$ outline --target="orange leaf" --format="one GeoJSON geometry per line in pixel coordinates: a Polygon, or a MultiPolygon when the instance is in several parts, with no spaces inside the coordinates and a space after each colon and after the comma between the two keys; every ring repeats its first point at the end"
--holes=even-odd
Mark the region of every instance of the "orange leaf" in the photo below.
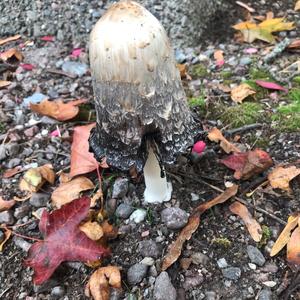
{"type": "Polygon", "coordinates": [[[277,188],[289,191],[290,190],[289,183],[291,180],[300,174],[300,169],[299,169],[294,166],[289,167],[285,168],[279,166],[272,170],[268,176],[268,179],[272,188],[277,188]]]}
{"type": "Polygon", "coordinates": [[[9,41],[14,41],[20,38],[22,36],[20,35],[17,35],[3,39],[0,40],[0,46],[5,44],[6,43],[11,42],[9,41]]]}
{"type": "Polygon", "coordinates": [[[100,239],[103,235],[103,230],[100,224],[96,222],[94,222],[88,221],[78,227],[83,232],[92,240],[96,241],[100,239]]]}
{"type": "Polygon", "coordinates": [[[66,204],[78,198],[79,198],[81,192],[87,190],[93,189],[94,185],[92,181],[85,177],[81,176],[80,176],[66,183],[61,184],[58,188],[54,190],[51,197],[53,206],[57,207],[55,208],[60,208],[61,206],[66,204]]]}
{"type": "Polygon", "coordinates": [[[233,213],[238,215],[244,222],[251,236],[254,240],[254,241],[258,242],[261,240],[262,236],[262,229],[260,225],[251,215],[246,206],[237,201],[234,202],[234,203],[229,206],[230,211],[233,213]]]}
{"type": "Polygon", "coordinates": [[[191,80],[191,78],[189,74],[188,75],[187,65],[185,64],[177,64],[177,67],[180,73],[181,79],[187,78],[185,79],[191,80]]]}
{"type": "Polygon", "coordinates": [[[12,233],[12,231],[8,229],[4,229],[4,233],[5,237],[4,239],[0,244],[0,252],[4,251],[3,250],[3,247],[6,242],[7,242],[10,237],[12,233]]]}
{"type": "Polygon", "coordinates": [[[287,224],[279,236],[272,248],[270,255],[271,257],[274,256],[281,251],[288,242],[289,242],[291,235],[292,230],[298,225],[299,215],[294,215],[296,216],[291,216],[288,218],[288,222],[287,224]]]}
{"type": "MultiPolygon", "coordinates": [[[[91,129],[95,127],[95,123],[84,126],[79,126],[74,128],[73,141],[71,148],[71,165],[70,176],[73,177],[77,175],[91,172],[95,170],[99,167],[99,164],[92,153],[89,150],[89,143],[88,141],[91,129]]],[[[105,162],[100,165],[103,168],[108,168],[107,164],[105,162]]]]}
{"type": "Polygon", "coordinates": [[[217,66],[220,67],[224,64],[224,58],[223,53],[225,53],[221,50],[216,50],[214,53],[214,57],[216,61],[217,66]]]}
{"type": "Polygon", "coordinates": [[[211,129],[208,135],[208,138],[212,141],[216,142],[220,142],[220,145],[223,150],[227,153],[234,152],[240,152],[240,150],[235,146],[228,141],[222,134],[220,130],[215,127],[211,129]]]}
{"type": "Polygon", "coordinates": [[[14,206],[16,202],[15,200],[6,200],[8,201],[4,200],[0,195],[0,212],[7,210],[14,206]]]}
{"type": "Polygon", "coordinates": [[[72,101],[65,103],[60,99],[57,99],[53,101],[49,101],[47,98],[40,103],[36,104],[30,103],[30,109],[35,112],[39,113],[43,115],[49,116],[57,120],[61,121],[65,121],[73,118],[78,114],[79,110],[78,105],[83,104],[81,103],[85,103],[88,101],[85,99],[80,99],[72,101]]]}
{"type": "Polygon", "coordinates": [[[177,260],[181,254],[184,243],[191,238],[192,234],[196,231],[200,223],[200,218],[201,214],[205,212],[208,209],[212,207],[217,204],[222,203],[226,201],[236,194],[238,190],[238,185],[234,185],[227,189],[221,194],[212,200],[202,204],[195,208],[192,214],[189,219],[188,223],[181,231],[179,235],[173,243],[169,247],[166,255],[163,260],[162,267],[163,271],[170,267],[177,260]]]}
{"type": "Polygon", "coordinates": [[[13,48],[10,49],[4,52],[0,53],[0,58],[2,61],[6,61],[11,58],[15,57],[18,61],[22,61],[23,57],[23,56],[17,49],[13,48]]]}
{"type": "Polygon", "coordinates": [[[293,268],[294,268],[298,269],[300,265],[300,229],[298,226],[293,232],[287,245],[287,260],[291,266],[293,268]]]}
{"type": "Polygon", "coordinates": [[[85,291],[85,295],[88,297],[92,297],[96,300],[110,300],[110,292],[109,287],[121,289],[121,276],[119,268],[114,266],[107,266],[98,269],[92,274],[86,286],[85,291]]]}
{"type": "Polygon", "coordinates": [[[231,97],[234,102],[238,103],[242,103],[243,100],[249,96],[254,94],[257,92],[251,88],[248,84],[244,83],[242,83],[242,84],[238,86],[231,90],[231,97]]]}

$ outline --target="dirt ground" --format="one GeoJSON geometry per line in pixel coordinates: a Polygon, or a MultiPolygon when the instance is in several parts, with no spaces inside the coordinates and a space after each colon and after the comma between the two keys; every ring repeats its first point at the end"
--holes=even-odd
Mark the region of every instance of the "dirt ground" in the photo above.
{"type": "MultiPolygon", "coordinates": [[[[167,167],[167,175],[173,186],[172,201],[161,205],[150,205],[143,202],[144,180],[130,180],[129,175],[113,170],[104,170],[103,175],[103,189],[106,208],[109,212],[110,222],[118,226],[120,235],[109,243],[113,255],[104,261],[102,265],[115,265],[121,268],[122,278],[122,291],[114,290],[110,299],[153,299],[154,282],[161,271],[161,264],[168,247],[175,239],[179,231],[168,228],[161,220],[161,211],[167,207],[178,207],[190,214],[196,206],[219,195],[228,183],[237,183],[239,187],[238,196],[249,204],[248,209],[264,230],[263,241],[256,243],[249,234],[243,221],[229,211],[230,202],[213,207],[202,216],[199,228],[184,246],[181,258],[194,258],[187,269],[182,268],[180,260],[167,270],[172,283],[176,290],[178,299],[226,299],[230,300],[255,299],[300,299],[300,274],[289,267],[286,261],[286,250],[271,259],[270,251],[289,216],[300,210],[300,177],[290,182],[291,191],[272,190],[262,183],[266,181],[267,172],[245,181],[234,180],[233,172],[219,162],[226,155],[219,145],[208,140],[206,131],[215,126],[219,128],[227,138],[246,150],[261,148],[271,156],[275,165],[293,165],[300,168],[300,113],[280,114],[278,108],[282,104],[289,105],[289,94],[258,91],[257,96],[238,106],[230,100],[230,96],[219,88],[219,84],[229,85],[236,84],[244,80],[252,81],[258,79],[272,78],[292,90],[300,97],[300,81],[293,80],[299,75],[279,77],[279,72],[298,60],[299,53],[284,51],[271,64],[262,64],[267,45],[260,42],[253,44],[240,44],[233,38],[234,32],[231,27],[246,16],[245,10],[235,5],[236,9],[224,18],[220,13],[209,28],[205,45],[195,49],[181,49],[176,54],[177,60],[187,63],[189,78],[184,78],[183,82],[193,114],[203,129],[197,138],[206,142],[207,148],[202,158],[188,152],[179,157],[175,165],[167,167]],[[152,265],[140,283],[129,285],[127,278],[129,268],[138,263],[145,257],[139,245],[144,240],[150,240],[158,245],[159,252],[152,265]],[[115,210],[122,203],[127,203],[135,209],[142,208],[147,212],[145,219],[139,223],[116,217],[115,210]],[[112,191],[116,178],[129,178],[129,184],[124,196],[117,199],[112,199],[112,191]],[[265,261],[260,267],[250,261],[246,250],[250,244],[260,251],[265,261]],[[224,50],[225,64],[222,70],[216,67],[213,54],[216,49],[224,50]],[[224,268],[238,267],[240,274],[235,280],[224,276],[224,268]],[[245,48],[256,47],[259,51],[252,55],[246,54],[245,48]],[[250,107],[249,103],[259,106],[250,107]]],[[[5,171],[16,166],[31,166],[51,163],[56,171],[69,171],[72,136],[74,126],[88,124],[87,115],[94,110],[90,71],[86,72],[82,77],[71,78],[62,72],[56,72],[68,59],[73,47],[66,42],[50,42],[22,37],[22,42],[29,40],[34,42],[23,47],[24,62],[37,66],[31,71],[24,71],[13,62],[9,67],[0,64],[0,78],[14,81],[8,88],[0,89],[0,144],[11,144],[0,161],[0,196],[7,200],[24,196],[18,186],[23,173],[8,178],[2,177],[5,171]],[[23,99],[35,93],[47,94],[50,99],[61,98],[67,100],[84,98],[90,100],[72,122],[60,122],[35,114],[23,105],[23,99]],[[58,127],[61,133],[60,137],[49,136],[58,127]]],[[[16,235],[10,238],[0,256],[0,299],[61,299],[65,300],[85,299],[84,288],[93,269],[80,262],[63,263],[45,284],[36,287],[32,282],[33,270],[24,266],[23,262],[32,241],[16,235]]],[[[37,205],[30,201],[19,202],[10,212],[11,221],[8,225],[19,235],[40,238],[36,216],[43,209],[52,210],[50,195],[58,184],[58,179],[54,186],[46,185],[41,191],[47,201],[37,205]]],[[[279,38],[299,38],[300,17],[293,10],[293,1],[254,1],[249,3],[260,16],[271,10],[277,16],[286,16],[289,21],[294,21],[298,27],[290,33],[278,33],[279,38]]],[[[70,59],[83,65],[88,64],[88,57],[85,50],[79,57],[70,59]]],[[[0,47],[1,52],[19,44],[19,40],[0,47]]],[[[97,182],[97,174],[89,174],[92,181],[97,182]]],[[[76,45],[76,48],[86,48],[86,45],[76,45]]]]}

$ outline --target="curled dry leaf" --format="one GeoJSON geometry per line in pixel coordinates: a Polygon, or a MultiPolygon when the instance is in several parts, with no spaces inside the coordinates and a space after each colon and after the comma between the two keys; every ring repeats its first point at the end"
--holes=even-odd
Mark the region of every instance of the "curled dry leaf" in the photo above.
{"type": "Polygon", "coordinates": [[[11,81],[1,80],[0,81],[0,88],[6,87],[10,85],[11,83],[11,81]]]}
{"type": "Polygon", "coordinates": [[[296,168],[296,166],[293,166],[285,168],[279,166],[275,168],[269,173],[268,178],[269,182],[272,187],[273,188],[277,188],[288,191],[290,190],[289,183],[293,178],[297,177],[300,173],[300,169],[296,168]]]}
{"type": "Polygon", "coordinates": [[[48,116],[60,121],[64,121],[69,120],[73,118],[78,114],[79,110],[78,105],[83,104],[81,103],[85,103],[88,101],[85,99],[80,99],[72,101],[65,103],[60,99],[57,99],[53,101],[49,101],[47,98],[40,103],[36,104],[30,103],[30,109],[35,112],[48,116]]]}
{"type": "Polygon", "coordinates": [[[4,236],[5,236],[3,240],[2,242],[1,240],[0,247],[0,252],[4,251],[3,250],[3,247],[6,242],[7,242],[10,237],[12,233],[13,232],[9,229],[4,228],[4,236]]]}
{"type": "Polygon", "coordinates": [[[226,201],[236,194],[238,190],[238,185],[233,185],[232,187],[228,188],[221,194],[212,200],[204,203],[195,208],[192,214],[189,219],[188,223],[181,231],[179,235],[173,243],[169,247],[166,255],[163,260],[162,267],[163,271],[167,269],[178,259],[181,254],[184,243],[191,238],[192,234],[196,231],[200,223],[200,218],[201,214],[205,212],[208,209],[212,207],[217,204],[222,203],[226,201]]]}
{"type": "Polygon", "coordinates": [[[287,247],[287,260],[292,268],[297,270],[298,269],[299,271],[300,263],[300,227],[297,227],[293,232],[288,242],[287,247]]]}
{"type": "Polygon", "coordinates": [[[100,186],[98,190],[96,192],[91,198],[91,208],[95,207],[98,201],[99,199],[100,201],[100,205],[101,203],[100,207],[103,208],[103,192],[101,186],[100,186]]]}
{"type": "Polygon", "coordinates": [[[118,235],[118,231],[117,227],[116,227],[111,224],[106,220],[104,220],[101,224],[102,230],[103,228],[104,237],[109,240],[115,239],[118,235]]]}
{"type": "Polygon", "coordinates": [[[79,229],[83,232],[92,240],[96,241],[100,239],[103,235],[103,230],[100,224],[96,222],[94,222],[88,221],[81,225],[80,225],[79,229]]]}
{"type": "Polygon", "coordinates": [[[21,166],[17,166],[11,169],[6,170],[3,175],[3,178],[8,178],[12,177],[17,174],[23,171],[23,168],[21,166]]]}
{"type": "Polygon", "coordinates": [[[250,178],[253,176],[261,173],[270,167],[273,163],[271,157],[265,151],[257,149],[243,153],[235,153],[224,159],[219,161],[229,168],[235,170],[234,178],[241,179],[245,180],[250,178]]]}
{"type": "Polygon", "coordinates": [[[22,61],[23,57],[23,54],[22,56],[21,52],[14,48],[12,48],[4,52],[0,53],[0,58],[2,61],[6,61],[13,58],[17,59],[18,61],[22,61]]]}
{"type": "Polygon", "coordinates": [[[15,200],[7,200],[7,201],[2,198],[2,196],[0,196],[0,212],[7,210],[14,206],[16,202],[15,200]]]}
{"type": "Polygon", "coordinates": [[[42,186],[45,182],[49,182],[50,184],[54,184],[55,178],[55,174],[52,168],[52,164],[46,164],[46,165],[36,168],[29,169],[24,175],[20,183],[20,189],[24,191],[37,192],[42,186]]]}
{"type": "Polygon", "coordinates": [[[68,203],[74,200],[75,199],[79,198],[81,192],[87,190],[93,189],[94,185],[92,181],[85,177],[81,176],[80,176],[66,183],[62,183],[58,188],[54,190],[51,197],[53,206],[57,208],[59,208],[63,205],[68,203]]]}
{"type": "Polygon", "coordinates": [[[275,90],[279,90],[283,91],[287,93],[288,91],[288,89],[277,84],[278,83],[269,82],[261,80],[256,80],[255,83],[260,86],[267,89],[275,90]]]}
{"type": "Polygon", "coordinates": [[[230,211],[235,214],[239,216],[244,222],[251,236],[254,240],[254,241],[258,242],[261,240],[262,236],[262,229],[260,225],[252,216],[248,210],[246,206],[237,201],[234,202],[234,203],[229,206],[230,211]]]}
{"type": "Polygon", "coordinates": [[[243,100],[249,96],[255,94],[256,92],[252,87],[245,83],[243,83],[238,86],[232,89],[231,92],[231,97],[234,102],[238,103],[242,103],[243,100]]]}
{"type": "Polygon", "coordinates": [[[17,39],[21,38],[21,35],[17,35],[13,36],[3,39],[0,40],[0,46],[12,41],[19,40],[17,39]]]}
{"type": "Polygon", "coordinates": [[[295,10],[296,11],[300,10],[300,0],[298,0],[295,5],[294,11],[295,10]]]}
{"type": "Polygon", "coordinates": [[[291,216],[288,218],[288,222],[287,224],[279,236],[272,248],[270,255],[271,257],[274,256],[280,252],[285,246],[289,241],[291,236],[291,233],[298,224],[299,216],[300,215],[293,215],[295,216],[291,216]]]}
{"type": "Polygon", "coordinates": [[[121,276],[119,268],[114,266],[107,266],[98,269],[92,274],[86,286],[85,290],[85,294],[87,297],[91,297],[95,300],[110,300],[110,287],[121,289],[121,276]]]}
{"type": "Polygon", "coordinates": [[[220,142],[220,145],[223,150],[227,153],[234,152],[240,152],[240,150],[235,146],[228,141],[222,134],[220,130],[215,127],[211,129],[208,135],[209,140],[216,142],[220,142]]]}

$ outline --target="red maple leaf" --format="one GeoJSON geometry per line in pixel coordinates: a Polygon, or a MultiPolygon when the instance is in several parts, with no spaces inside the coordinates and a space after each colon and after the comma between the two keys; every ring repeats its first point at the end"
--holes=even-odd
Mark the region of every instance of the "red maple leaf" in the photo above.
{"type": "Polygon", "coordinates": [[[268,153],[264,151],[259,149],[254,150],[243,153],[235,153],[231,155],[224,159],[219,161],[229,168],[235,170],[234,178],[239,179],[248,179],[253,176],[261,173],[270,167],[273,163],[271,158],[268,153]]]}
{"type": "Polygon", "coordinates": [[[39,222],[39,228],[45,240],[34,243],[29,250],[29,255],[24,264],[31,267],[35,270],[34,284],[41,284],[47,280],[61,263],[65,261],[95,261],[101,257],[110,255],[110,251],[88,238],[78,227],[79,223],[87,216],[90,205],[90,197],[82,197],[67,204],[49,214],[45,209],[39,222]]]}

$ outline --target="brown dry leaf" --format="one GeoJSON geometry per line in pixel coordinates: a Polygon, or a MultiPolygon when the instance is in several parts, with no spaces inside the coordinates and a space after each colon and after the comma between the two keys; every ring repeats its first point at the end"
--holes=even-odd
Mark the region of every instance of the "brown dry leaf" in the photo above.
{"type": "Polygon", "coordinates": [[[189,219],[188,223],[181,231],[179,235],[176,239],[168,248],[167,254],[164,258],[162,265],[162,269],[163,271],[167,269],[178,259],[181,254],[184,243],[191,238],[192,234],[196,231],[200,223],[200,218],[201,214],[205,212],[208,209],[212,207],[217,204],[222,203],[226,201],[236,194],[238,190],[238,185],[233,185],[232,187],[228,188],[221,194],[212,200],[204,203],[195,208],[192,214],[189,219]]]}
{"type": "Polygon", "coordinates": [[[300,10],[300,0],[298,0],[295,5],[294,11],[295,10],[296,11],[300,10]]]}
{"type": "Polygon", "coordinates": [[[222,67],[220,66],[224,65],[224,55],[223,57],[224,52],[221,50],[216,50],[214,53],[214,59],[216,60],[216,64],[218,67],[222,67]]]}
{"type": "Polygon", "coordinates": [[[12,177],[17,174],[23,171],[22,167],[21,166],[17,166],[11,169],[6,170],[3,175],[3,178],[8,178],[12,177]]]}
{"type": "Polygon", "coordinates": [[[72,177],[71,178],[70,173],[60,172],[59,175],[59,179],[60,183],[66,183],[70,181],[71,181],[72,177]]]}
{"type": "Polygon", "coordinates": [[[0,88],[2,88],[10,85],[11,83],[11,81],[0,80],[0,88]]]}
{"type": "Polygon", "coordinates": [[[55,178],[55,174],[52,168],[52,164],[46,164],[46,165],[36,168],[29,169],[24,175],[20,183],[20,189],[24,191],[37,192],[47,180],[50,184],[54,184],[55,178]]]}
{"type": "Polygon", "coordinates": [[[229,206],[230,211],[235,214],[239,216],[244,222],[251,236],[254,240],[254,241],[258,242],[261,240],[262,236],[262,229],[260,225],[252,216],[248,210],[246,206],[237,201],[234,202],[234,203],[229,206]]]}
{"type": "Polygon", "coordinates": [[[81,192],[87,190],[93,189],[94,185],[92,181],[85,177],[81,176],[80,176],[66,183],[61,184],[58,188],[54,190],[51,197],[53,206],[57,208],[59,208],[63,205],[68,203],[78,198],[79,198],[81,192]]]}
{"type": "Polygon", "coordinates": [[[33,193],[29,193],[29,194],[24,195],[26,196],[20,197],[14,196],[13,199],[14,200],[18,202],[23,202],[31,198],[32,194],[33,193]]]}
{"type": "Polygon", "coordinates": [[[275,168],[268,174],[268,179],[272,188],[277,188],[288,191],[290,190],[289,183],[291,180],[300,174],[300,169],[299,169],[294,166],[284,168],[280,166],[275,168]]]}
{"type": "Polygon", "coordinates": [[[0,59],[3,61],[7,61],[9,59],[13,58],[13,57],[17,59],[18,61],[22,61],[23,57],[23,54],[22,56],[21,52],[14,48],[12,48],[4,52],[0,53],[0,59]]]}
{"type": "Polygon", "coordinates": [[[234,152],[241,152],[238,148],[229,142],[222,134],[220,130],[215,127],[211,129],[208,135],[209,140],[216,142],[220,142],[220,145],[223,150],[227,153],[234,152]]]}
{"type": "Polygon", "coordinates": [[[90,206],[91,208],[95,207],[98,201],[99,200],[100,200],[101,208],[103,207],[103,192],[101,186],[100,186],[96,193],[91,197],[91,202],[90,206]]]}
{"type": "Polygon", "coordinates": [[[86,234],[90,239],[96,241],[100,239],[103,235],[103,230],[100,224],[96,222],[93,222],[89,221],[79,226],[80,230],[86,234]]]}
{"type": "Polygon", "coordinates": [[[5,238],[4,239],[0,244],[0,252],[4,251],[3,250],[3,247],[6,242],[7,242],[10,237],[12,233],[12,231],[8,229],[4,228],[4,234],[5,238]]]}
{"type": "Polygon", "coordinates": [[[251,88],[252,87],[245,83],[243,83],[238,86],[232,89],[231,92],[231,97],[234,102],[238,103],[242,103],[243,100],[249,96],[255,94],[256,92],[255,90],[251,88]]]}
{"type": "Polygon", "coordinates": [[[293,215],[295,216],[291,216],[288,218],[288,222],[287,224],[279,236],[272,248],[270,255],[271,257],[274,256],[281,251],[284,247],[289,241],[291,236],[291,233],[293,230],[298,224],[299,215],[293,215]]]}
{"type": "Polygon", "coordinates": [[[192,79],[190,75],[188,73],[188,68],[186,64],[177,64],[177,67],[180,73],[181,79],[187,78],[185,79],[190,80],[192,79]]]}
{"type": "Polygon", "coordinates": [[[118,228],[110,224],[109,223],[106,219],[102,224],[101,222],[102,230],[103,228],[104,237],[109,240],[115,239],[118,235],[118,228]]]}
{"type": "Polygon", "coordinates": [[[78,104],[79,105],[83,103],[85,103],[88,101],[85,99],[80,99],[64,103],[63,100],[59,99],[52,101],[48,101],[50,100],[46,99],[41,102],[37,104],[30,103],[30,109],[35,112],[48,116],[60,121],[64,121],[69,120],[73,118],[78,114],[79,110],[78,104]]]}
{"type": "Polygon", "coordinates": [[[7,210],[14,206],[16,202],[15,200],[7,200],[7,201],[2,198],[2,196],[0,196],[0,212],[7,210]]]}
{"type": "Polygon", "coordinates": [[[300,265],[300,227],[297,227],[293,232],[287,244],[287,260],[293,269],[299,269],[300,265]]]}
{"type": "Polygon", "coordinates": [[[95,300],[110,300],[110,292],[109,288],[111,287],[119,289],[121,288],[121,276],[119,268],[114,266],[107,266],[98,269],[92,274],[85,288],[85,294],[87,297],[91,297],[95,300]]]}
{"type": "Polygon", "coordinates": [[[183,270],[187,270],[191,264],[192,262],[192,258],[184,258],[180,259],[180,265],[183,270]]]}
{"type": "Polygon", "coordinates": [[[16,35],[14,36],[13,36],[3,39],[0,40],[0,46],[5,44],[11,41],[14,41],[22,37],[20,36],[22,35],[16,35]]]}

